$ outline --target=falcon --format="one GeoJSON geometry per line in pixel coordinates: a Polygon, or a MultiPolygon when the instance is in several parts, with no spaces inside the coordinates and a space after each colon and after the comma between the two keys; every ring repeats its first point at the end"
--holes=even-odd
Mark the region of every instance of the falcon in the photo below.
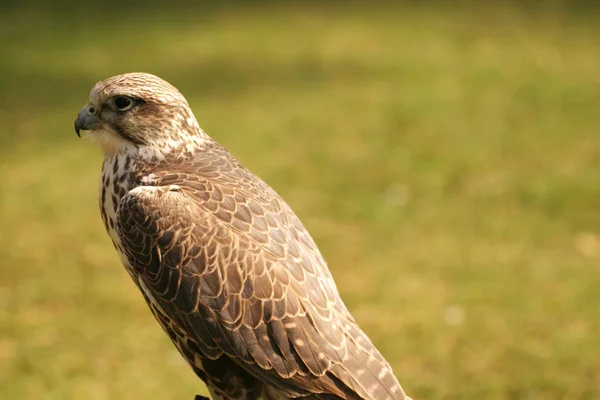
{"type": "Polygon", "coordinates": [[[82,131],[103,150],[104,156],[100,184],[100,207],[102,220],[122,262],[157,320],[194,371],[205,383],[213,400],[270,400],[299,399],[398,400],[407,398],[388,363],[357,324],[342,301],[327,265],[310,235],[293,211],[273,189],[243,166],[226,150],[200,128],[185,98],[174,86],[154,75],[143,73],[129,73],[108,78],[93,87],[88,101],[74,121],[77,135],[82,131]]]}

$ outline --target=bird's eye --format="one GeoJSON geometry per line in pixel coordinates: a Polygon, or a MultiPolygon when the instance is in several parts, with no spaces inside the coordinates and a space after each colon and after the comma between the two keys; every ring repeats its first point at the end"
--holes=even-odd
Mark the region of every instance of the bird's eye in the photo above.
{"type": "Polygon", "coordinates": [[[115,109],[119,111],[124,111],[128,110],[133,107],[134,103],[133,99],[123,96],[117,96],[112,100],[115,109]]]}

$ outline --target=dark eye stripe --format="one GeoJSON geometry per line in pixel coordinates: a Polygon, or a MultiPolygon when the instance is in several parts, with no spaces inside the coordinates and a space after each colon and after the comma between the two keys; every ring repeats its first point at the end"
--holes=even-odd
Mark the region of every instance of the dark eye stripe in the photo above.
{"type": "Polygon", "coordinates": [[[111,126],[115,132],[116,132],[123,138],[137,145],[144,145],[145,143],[141,140],[131,136],[127,134],[123,128],[118,124],[111,124],[111,126]]]}

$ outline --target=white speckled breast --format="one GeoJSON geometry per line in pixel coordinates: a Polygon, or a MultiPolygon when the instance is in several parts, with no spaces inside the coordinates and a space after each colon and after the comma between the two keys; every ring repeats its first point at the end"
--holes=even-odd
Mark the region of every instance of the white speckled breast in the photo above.
{"type": "Polygon", "coordinates": [[[123,249],[122,244],[116,229],[116,214],[117,208],[122,197],[129,191],[139,185],[135,181],[133,171],[133,159],[132,155],[119,153],[105,157],[103,164],[99,192],[99,202],[102,219],[105,227],[122,262],[128,271],[133,277],[133,273],[123,249]]]}

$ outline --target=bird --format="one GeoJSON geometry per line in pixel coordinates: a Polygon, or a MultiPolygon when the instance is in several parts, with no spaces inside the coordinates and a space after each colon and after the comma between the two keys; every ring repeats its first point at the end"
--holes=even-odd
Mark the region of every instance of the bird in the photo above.
{"type": "Polygon", "coordinates": [[[123,265],[140,291],[154,316],[196,374],[205,384],[213,400],[281,400],[294,399],[317,400],[395,400],[408,399],[388,363],[357,323],[343,302],[328,266],[311,236],[291,208],[272,188],[242,165],[231,153],[201,129],[186,99],[176,87],[155,75],[144,73],[127,73],[108,78],[95,84],[86,105],[78,112],[74,125],[78,137],[85,136],[102,148],[103,160],[99,191],[99,202],[102,221],[123,265]]]}

